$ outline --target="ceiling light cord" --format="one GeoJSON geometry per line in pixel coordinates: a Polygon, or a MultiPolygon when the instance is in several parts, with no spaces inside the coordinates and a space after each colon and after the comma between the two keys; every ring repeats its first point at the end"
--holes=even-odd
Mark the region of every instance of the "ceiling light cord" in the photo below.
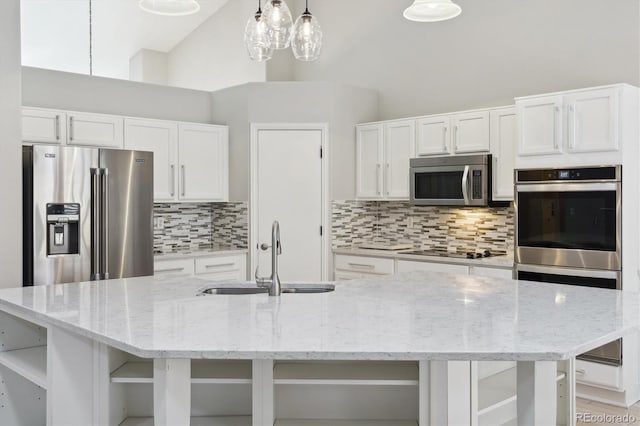
{"type": "Polygon", "coordinates": [[[92,0],[89,0],[89,75],[93,77],[93,31],[92,24],[93,26],[92,15],[92,0]]]}

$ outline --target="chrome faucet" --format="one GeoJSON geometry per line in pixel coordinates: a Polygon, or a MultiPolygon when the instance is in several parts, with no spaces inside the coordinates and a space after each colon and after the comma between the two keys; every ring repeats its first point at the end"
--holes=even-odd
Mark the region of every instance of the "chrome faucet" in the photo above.
{"type": "Polygon", "coordinates": [[[270,246],[264,243],[260,246],[261,250],[265,251],[269,248],[271,248],[272,256],[272,265],[271,276],[267,278],[262,278],[258,276],[258,267],[256,268],[255,275],[257,286],[263,288],[268,288],[270,296],[280,296],[281,292],[281,283],[278,274],[278,255],[282,253],[282,248],[280,240],[280,228],[279,223],[277,220],[273,222],[272,229],[272,242],[270,246]]]}

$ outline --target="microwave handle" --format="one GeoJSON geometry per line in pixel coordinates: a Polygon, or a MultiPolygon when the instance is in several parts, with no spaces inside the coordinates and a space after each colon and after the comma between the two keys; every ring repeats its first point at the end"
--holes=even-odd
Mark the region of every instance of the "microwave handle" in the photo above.
{"type": "Polygon", "coordinates": [[[462,178],[462,191],[465,204],[465,205],[469,205],[471,201],[469,197],[468,191],[469,183],[468,177],[469,175],[469,165],[465,166],[462,178]]]}

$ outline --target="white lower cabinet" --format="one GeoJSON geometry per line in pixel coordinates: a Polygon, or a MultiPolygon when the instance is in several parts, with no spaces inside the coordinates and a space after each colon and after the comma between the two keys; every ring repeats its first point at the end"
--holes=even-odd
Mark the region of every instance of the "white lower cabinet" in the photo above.
{"type": "Polygon", "coordinates": [[[334,255],[334,279],[337,281],[346,281],[354,279],[367,278],[374,278],[395,273],[395,262],[393,259],[362,256],[344,255],[334,255]]]}
{"type": "Polygon", "coordinates": [[[170,260],[154,260],[154,275],[192,275],[195,273],[194,260],[192,259],[174,259],[170,260]]]}
{"type": "Polygon", "coordinates": [[[244,281],[247,279],[246,260],[246,254],[234,254],[232,255],[223,255],[192,257],[162,260],[158,259],[154,261],[154,275],[179,275],[188,276],[193,275],[213,281],[244,281]]]}
{"type": "Polygon", "coordinates": [[[453,264],[439,263],[433,262],[413,261],[397,260],[397,272],[400,273],[416,271],[438,272],[467,275],[469,273],[469,269],[467,265],[453,264]]]}
{"type": "Polygon", "coordinates": [[[581,360],[576,360],[576,382],[585,384],[591,386],[599,387],[618,391],[623,389],[622,367],[608,365],[581,360]]]}

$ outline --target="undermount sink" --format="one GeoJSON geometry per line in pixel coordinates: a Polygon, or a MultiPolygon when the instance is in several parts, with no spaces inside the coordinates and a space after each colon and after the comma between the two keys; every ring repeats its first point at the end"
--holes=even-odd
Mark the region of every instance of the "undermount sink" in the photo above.
{"type": "MultiPolygon", "coordinates": [[[[197,296],[216,295],[241,295],[268,294],[268,289],[245,284],[233,283],[219,283],[204,287],[198,291],[197,296]]],[[[331,292],[335,290],[335,285],[328,283],[282,283],[282,294],[311,294],[331,292]]]]}

